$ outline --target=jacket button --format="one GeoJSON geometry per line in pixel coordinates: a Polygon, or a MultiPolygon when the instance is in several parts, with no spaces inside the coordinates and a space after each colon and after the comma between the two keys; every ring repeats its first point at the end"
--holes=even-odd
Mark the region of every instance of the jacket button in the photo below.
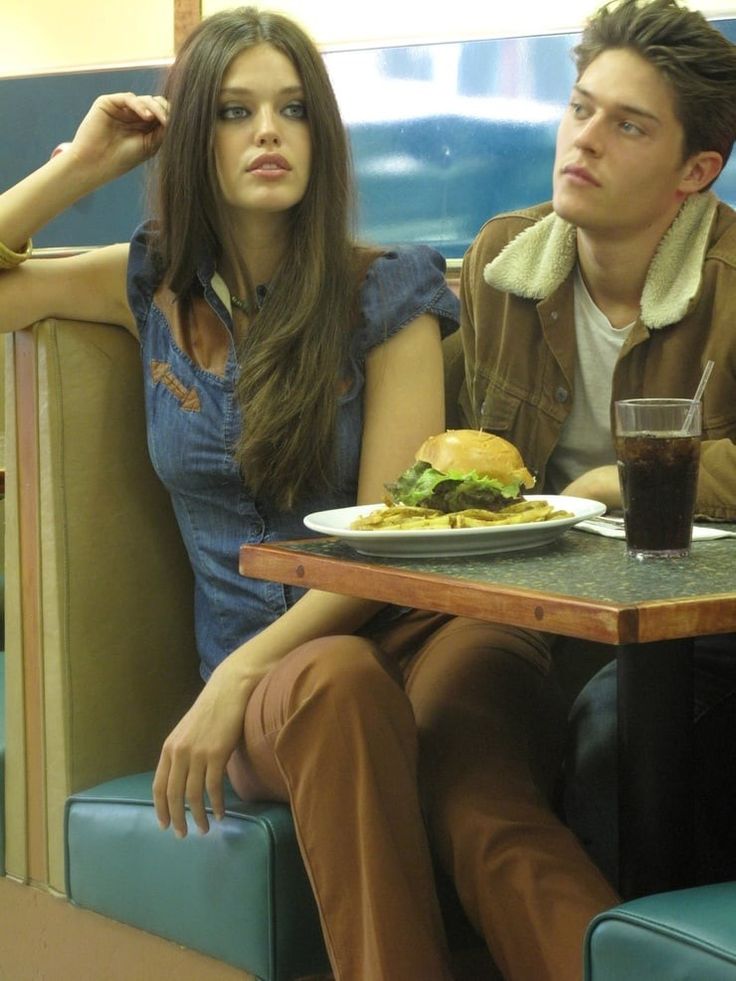
{"type": "Polygon", "coordinates": [[[550,314],[550,318],[553,322],[557,320],[559,315],[557,311],[552,311],[550,314]]]}
{"type": "Polygon", "coordinates": [[[569,393],[567,389],[561,386],[556,388],[554,396],[556,401],[559,403],[565,403],[569,397],[569,393]]]}

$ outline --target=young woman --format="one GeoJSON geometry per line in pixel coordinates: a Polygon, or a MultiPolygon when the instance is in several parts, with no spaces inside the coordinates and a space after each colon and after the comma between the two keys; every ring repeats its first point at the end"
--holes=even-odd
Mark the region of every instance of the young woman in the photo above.
{"type": "MultiPolygon", "coordinates": [[[[401,977],[445,978],[445,949],[414,773],[416,733],[409,702],[372,642],[348,636],[375,618],[379,604],[248,580],[237,574],[240,543],[305,535],[301,517],[312,510],[381,500],[383,484],[407,467],[424,438],[444,428],[441,335],[456,327],[457,302],[444,283],[444,260],[426,247],[383,252],[358,246],[350,237],[351,176],[345,133],[323,61],[312,42],[288,19],[247,8],[214,15],[193,31],[170,72],[164,96],[111,95],[98,98],[67,148],[0,198],[0,298],[3,330],[17,329],[48,315],[123,325],[141,342],[149,444],[154,466],[169,490],[195,573],[197,636],[205,688],[163,747],[153,789],[161,824],[184,836],[186,800],[199,829],[206,832],[205,791],[218,818],[223,812],[222,782],[226,766],[239,792],[292,800],[300,837],[325,919],[326,938],[338,977],[388,977],[383,957],[401,977]],[[71,258],[24,262],[28,239],[51,218],[91,191],[157,154],[156,215],[131,241],[71,258]],[[380,862],[396,870],[381,880],[382,900],[354,867],[364,822],[373,821],[380,862]],[[379,908],[374,930],[400,910],[402,948],[383,951],[356,909],[363,896],[379,908]],[[298,714],[290,753],[307,755],[292,772],[283,760],[276,720],[257,733],[260,708],[298,714]],[[338,777],[345,760],[354,785],[357,769],[364,769],[362,797],[352,797],[338,777]],[[348,877],[354,910],[332,909],[348,877]],[[344,855],[335,846],[339,829],[353,821],[344,855]],[[302,805],[303,781],[325,807],[302,805]],[[284,704],[270,708],[275,692],[284,704]]],[[[386,610],[374,623],[390,624],[400,611],[386,610]]]]}
{"type": "Polygon", "coordinates": [[[242,796],[288,801],[318,906],[334,976],[341,981],[442,981],[451,977],[429,850],[453,879],[466,912],[510,978],[571,980],[578,972],[582,929],[601,901],[578,897],[579,847],[542,802],[552,768],[527,748],[528,733],[548,711],[547,643],[537,635],[334,595],[248,580],[238,574],[238,548],[243,542],[303,536],[302,516],[309,511],[381,500],[383,484],[406,468],[423,439],[444,429],[441,335],[456,327],[457,303],[445,285],[443,260],[426,247],[386,251],[358,247],[347,232],[351,188],[344,132],[323,62],[313,44],[292,21],[248,8],[214,15],[196,29],[175,61],[164,96],[110,95],[96,100],[69,147],[0,198],[0,327],[13,331],[48,315],[122,325],[141,342],[150,456],[171,497],[195,574],[195,618],[204,688],[164,743],[154,781],[155,808],[162,827],[187,834],[186,807],[200,832],[208,831],[207,798],[215,819],[222,817],[224,773],[242,796]],[[67,259],[25,261],[34,232],[77,199],[157,154],[156,217],[137,231],[132,241],[67,259]]]}

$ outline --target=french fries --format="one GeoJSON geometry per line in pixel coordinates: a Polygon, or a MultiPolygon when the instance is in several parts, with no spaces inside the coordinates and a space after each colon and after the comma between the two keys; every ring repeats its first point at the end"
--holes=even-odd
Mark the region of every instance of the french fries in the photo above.
{"type": "Polygon", "coordinates": [[[399,505],[376,510],[354,521],[350,527],[355,530],[397,530],[486,527],[544,521],[574,516],[569,512],[556,509],[545,500],[528,501],[524,500],[495,512],[482,509],[469,509],[457,512],[445,513],[432,509],[399,505]]]}
{"type": "Polygon", "coordinates": [[[449,515],[437,510],[427,508],[398,505],[376,510],[354,521],[351,527],[360,530],[404,530],[408,528],[450,527],[448,519],[449,515]],[[440,520],[439,524],[431,523],[440,520]]]}

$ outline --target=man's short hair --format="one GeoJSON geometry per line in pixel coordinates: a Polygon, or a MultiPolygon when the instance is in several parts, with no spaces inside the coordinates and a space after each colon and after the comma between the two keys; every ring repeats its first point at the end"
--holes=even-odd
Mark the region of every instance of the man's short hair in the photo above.
{"type": "Polygon", "coordinates": [[[684,8],[675,0],[614,0],[599,9],[587,22],[580,42],[573,51],[578,79],[597,56],[609,49],[628,49],[634,51],[659,70],[672,87],[676,114],[684,130],[683,160],[700,151],[717,151],[726,163],[736,137],[736,46],[705,19],[702,13],[684,8]]]}

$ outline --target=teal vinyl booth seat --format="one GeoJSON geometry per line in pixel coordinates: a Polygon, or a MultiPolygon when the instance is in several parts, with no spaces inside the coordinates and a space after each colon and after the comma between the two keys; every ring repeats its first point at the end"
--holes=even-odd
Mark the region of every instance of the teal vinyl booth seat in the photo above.
{"type": "Polygon", "coordinates": [[[67,892],[74,903],[188,946],[247,971],[266,981],[283,981],[329,969],[316,906],[298,849],[291,813],[285,805],[273,803],[244,803],[230,790],[226,798],[226,817],[219,823],[212,820],[209,834],[201,836],[190,819],[188,836],[183,840],[159,830],[151,799],[152,771],[107,782],[69,797],[65,818],[67,892]]]}
{"type": "Polygon", "coordinates": [[[587,931],[585,947],[585,981],[717,981],[734,981],[736,977],[736,881],[658,894],[630,901],[601,914],[593,920],[587,931]]]}

